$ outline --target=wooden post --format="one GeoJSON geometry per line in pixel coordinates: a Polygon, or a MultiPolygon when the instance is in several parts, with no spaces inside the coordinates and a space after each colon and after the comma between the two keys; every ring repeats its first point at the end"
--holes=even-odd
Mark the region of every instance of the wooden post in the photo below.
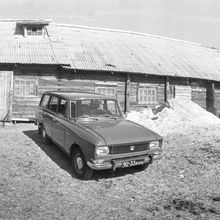
{"type": "Polygon", "coordinates": [[[169,87],[169,77],[167,76],[165,77],[164,90],[164,102],[167,102],[168,101],[169,87]]]}
{"type": "Polygon", "coordinates": [[[124,113],[128,112],[129,108],[129,99],[130,85],[130,74],[128,74],[126,75],[125,86],[125,96],[124,109],[124,113]]]}
{"type": "Polygon", "coordinates": [[[212,100],[212,113],[216,115],[215,100],[216,102],[215,95],[215,84],[213,80],[211,83],[211,92],[212,96],[211,94],[212,100]]]}
{"type": "Polygon", "coordinates": [[[215,104],[216,104],[215,101],[216,103],[215,98],[215,86],[214,81],[209,81],[207,87],[207,110],[216,115],[216,111],[215,104]]]}

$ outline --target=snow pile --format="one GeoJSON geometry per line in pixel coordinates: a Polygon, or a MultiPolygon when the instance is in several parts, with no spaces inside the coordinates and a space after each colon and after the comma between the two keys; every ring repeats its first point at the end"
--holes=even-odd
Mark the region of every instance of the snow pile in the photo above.
{"type": "Polygon", "coordinates": [[[184,127],[190,126],[192,125],[201,126],[209,124],[220,124],[220,119],[211,113],[205,110],[195,103],[191,101],[185,101],[173,99],[161,107],[153,110],[151,109],[146,109],[140,112],[132,111],[128,114],[127,119],[133,121],[142,125],[158,132],[164,134],[168,133],[174,129],[180,129],[184,127]],[[158,113],[157,109],[160,109],[158,113]]]}

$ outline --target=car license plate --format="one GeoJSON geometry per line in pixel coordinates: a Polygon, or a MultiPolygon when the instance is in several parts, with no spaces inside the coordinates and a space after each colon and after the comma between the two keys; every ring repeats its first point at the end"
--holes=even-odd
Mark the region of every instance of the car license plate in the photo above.
{"type": "Polygon", "coordinates": [[[131,161],[126,161],[122,163],[122,168],[135,166],[139,165],[143,165],[144,164],[144,160],[133,160],[131,161]]]}

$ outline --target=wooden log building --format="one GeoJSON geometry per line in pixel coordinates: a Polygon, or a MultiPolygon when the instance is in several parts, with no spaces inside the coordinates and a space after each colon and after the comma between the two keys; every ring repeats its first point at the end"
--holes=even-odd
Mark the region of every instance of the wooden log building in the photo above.
{"type": "Polygon", "coordinates": [[[0,121],[32,120],[35,116],[35,111],[41,95],[44,91],[66,89],[101,93],[114,96],[118,98],[124,111],[137,110],[157,105],[174,97],[178,99],[191,100],[218,116],[220,115],[220,51],[197,44],[169,38],[125,31],[104,29],[58,24],[45,20],[0,20],[0,121]]]}

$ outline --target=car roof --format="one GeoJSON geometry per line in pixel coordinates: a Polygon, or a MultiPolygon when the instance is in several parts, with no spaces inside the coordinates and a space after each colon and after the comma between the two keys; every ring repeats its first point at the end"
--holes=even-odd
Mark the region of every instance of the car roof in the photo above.
{"type": "Polygon", "coordinates": [[[77,91],[49,91],[44,93],[44,94],[57,95],[64,98],[72,100],[85,99],[115,99],[115,97],[104,95],[96,93],[92,93],[77,91]]]}

